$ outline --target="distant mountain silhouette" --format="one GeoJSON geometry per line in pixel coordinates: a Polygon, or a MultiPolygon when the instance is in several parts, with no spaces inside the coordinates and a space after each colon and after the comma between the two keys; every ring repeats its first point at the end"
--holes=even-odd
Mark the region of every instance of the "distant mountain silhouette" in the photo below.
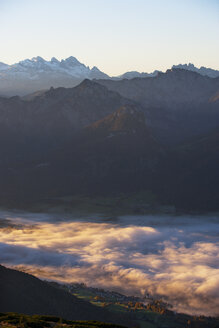
{"type": "Polygon", "coordinates": [[[213,78],[219,77],[219,70],[215,70],[210,68],[207,68],[202,66],[199,68],[195,67],[194,64],[188,63],[190,64],[185,64],[173,65],[172,68],[175,69],[183,69],[196,72],[204,76],[207,76],[213,78]]]}
{"type": "MultiPolygon", "coordinates": [[[[12,65],[8,65],[0,62],[0,95],[5,96],[16,96],[14,95],[25,96],[36,92],[39,90],[50,89],[50,87],[66,87],[71,88],[81,83],[85,79],[107,79],[118,80],[138,78],[154,77],[161,73],[157,70],[151,73],[133,71],[127,72],[118,76],[111,77],[100,70],[95,66],[91,68],[85,65],[72,56],[66,59],[58,60],[54,57],[50,60],[46,60],[39,56],[30,59],[26,59],[12,65]]],[[[203,75],[215,78],[215,77],[219,77],[219,71],[204,67],[198,68],[191,64],[180,65],[175,65],[171,68],[178,68],[196,72],[203,75]]]]}
{"type": "Polygon", "coordinates": [[[151,73],[141,72],[141,73],[137,71],[130,71],[118,76],[113,77],[110,79],[115,80],[129,79],[138,78],[153,77],[158,76],[156,75],[160,72],[157,70],[155,70],[155,71],[151,73]]]}
{"type": "Polygon", "coordinates": [[[49,62],[38,56],[31,59],[24,60],[12,65],[7,65],[3,63],[0,63],[0,94],[8,96],[17,95],[25,95],[29,93],[36,92],[37,90],[48,89],[52,86],[55,87],[72,87],[78,84],[83,80],[87,78],[91,79],[96,78],[108,78],[108,75],[102,72],[95,66],[91,69],[78,61],[75,57],[71,56],[68,58],[60,61],[53,57],[49,62]]]}

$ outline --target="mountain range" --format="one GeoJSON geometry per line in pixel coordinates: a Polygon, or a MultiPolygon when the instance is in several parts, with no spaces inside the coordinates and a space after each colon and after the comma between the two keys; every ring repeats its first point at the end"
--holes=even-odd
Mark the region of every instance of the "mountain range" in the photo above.
{"type": "Polygon", "coordinates": [[[71,87],[76,85],[86,78],[92,79],[95,78],[107,78],[109,76],[102,72],[96,67],[90,68],[81,63],[74,57],[70,57],[64,60],[59,61],[54,57],[49,61],[44,60],[43,58],[38,56],[31,59],[24,60],[12,65],[7,65],[3,63],[0,63],[0,94],[5,95],[24,95],[38,90],[51,88],[51,86],[56,87],[71,87]]]}
{"type": "Polygon", "coordinates": [[[75,194],[108,194],[148,191],[154,194],[158,202],[175,206],[179,209],[188,210],[218,210],[219,184],[218,168],[219,161],[217,149],[219,121],[219,78],[210,78],[191,71],[179,69],[172,69],[164,73],[158,73],[155,77],[116,81],[103,79],[93,80],[86,79],[78,86],[71,88],[55,88],[35,93],[27,97],[0,98],[0,148],[1,154],[0,171],[1,187],[0,191],[1,203],[14,206],[29,201],[75,194]]]}
{"type": "Polygon", "coordinates": [[[196,72],[204,76],[207,76],[213,78],[219,77],[219,71],[217,70],[216,70],[202,66],[199,68],[195,67],[194,64],[190,63],[189,64],[185,64],[173,65],[172,68],[176,68],[183,69],[191,71],[196,72]]]}
{"type": "MultiPolygon", "coordinates": [[[[159,71],[156,70],[151,73],[142,73],[135,71],[127,72],[119,76],[110,77],[96,67],[91,68],[78,61],[75,57],[72,56],[66,59],[60,61],[53,57],[50,61],[45,60],[41,57],[38,56],[31,59],[26,59],[17,63],[10,65],[5,64],[0,62],[0,95],[5,96],[11,96],[18,95],[22,96],[41,90],[48,89],[51,87],[73,87],[77,85],[85,79],[104,79],[117,80],[139,78],[154,77],[158,75],[159,71]]],[[[219,71],[213,70],[208,68],[202,67],[200,69],[191,64],[179,65],[172,67],[197,72],[203,75],[215,78],[219,76],[219,71]]]]}
{"type": "Polygon", "coordinates": [[[123,97],[127,98],[141,105],[148,121],[148,125],[152,127],[154,132],[162,143],[176,143],[181,141],[186,138],[205,133],[218,126],[218,102],[219,78],[212,79],[206,76],[202,76],[198,73],[180,69],[171,69],[164,73],[160,73],[153,78],[137,78],[129,80],[111,81],[113,80],[98,80],[97,82],[103,85],[112,91],[117,92],[123,97]]]}

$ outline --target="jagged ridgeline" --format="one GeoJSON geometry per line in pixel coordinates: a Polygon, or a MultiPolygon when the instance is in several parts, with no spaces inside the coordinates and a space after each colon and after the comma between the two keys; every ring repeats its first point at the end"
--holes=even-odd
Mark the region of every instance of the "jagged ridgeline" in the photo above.
{"type": "MultiPolygon", "coordinates": [[[[50,60],[46,60],[39,56],[31,59],[26,59],[14,64],[10,65],[0,62],[0,95],[9,96],[19,95],[22,96],[41,90],[49,89],[51,86],[56,87],[74,87],[85,79],[102,79],[117,80],[139,78],[156,77],[160,72],[157,70],[151,73],[142,73],[135,71],[126,72],[122,75],[111,77],[101,71],[95,66],[91,68],[85,65],[72,56],[68,58],[59,61],[54,57],[50,60]]],[[[191,64],[179,65],[175,65],[172,67],[196,72],[204,76],[208,76],[214,78],[219,77],[219,71],[204,67],[198,68],[191,64]]]]}

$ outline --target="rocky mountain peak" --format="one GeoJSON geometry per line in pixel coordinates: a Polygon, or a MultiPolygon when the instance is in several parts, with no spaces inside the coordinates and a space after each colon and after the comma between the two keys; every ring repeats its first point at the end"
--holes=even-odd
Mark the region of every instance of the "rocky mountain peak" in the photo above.
{"type": "Polygon", "coordinates": [[[82,65],[85,66],[85,65],[79,62],[75,57],[71,56],[61,61],[61,63],[64,63],[70,66],[82,65]]]}
{"type": "Polygon", "coordinates": [[[59,64],[60,63],[59,60],[58,60],[54,57],[51,58],[51,63],[55,63],[59,64]]]}
{"type": "Polygon", "coordinates": [[[46,61],[41,57],[39,56],[35,57],[34,57],[30,60],[36,62],[41,62],[41,63],[46,61]]]}
{"type": "Polygon", "coordinates": [[[84,91],[88,90],[86,91],[99,91],[104,92],[108,89],[106,87],[98,83],[97,82],[90,79],[84,79],[79,85],[74,88],[77,90],[84,91]]]}
{"type": "Polygon", "coordinates": [[[103,134],[108,134],[112,133],[112,137],[114,134],[128,133],[135,134],[142,131],[146,130],[145,119],[143,112],[139,111],[134,105],[124,105],[117,110],[113,113],[98,121],[88,127],[89,130],[102,131],[103,134]]]}
{"type": "Polygon", "coordinates": [[[191,71],[201,74],[199,75],[207,76],[213,78],[219,77],[219,71],[214,69],[209,68],[202,66],[199,68],[194,65],[195,64],[190,63],[189,64],[185,64],[173,65],[172,68],[175,69],[181,69],[187,71],[191,71]]]}

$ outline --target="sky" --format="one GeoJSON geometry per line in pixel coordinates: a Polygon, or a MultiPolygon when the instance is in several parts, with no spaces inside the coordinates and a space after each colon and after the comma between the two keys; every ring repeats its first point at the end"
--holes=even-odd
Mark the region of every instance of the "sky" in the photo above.
{"type": "Polygon", "coordinates": [[[156,69],[163,71],[175,64],[193,62],[197,67],[204,66],[219,69],[219,0],[36,0],[0,0],[0,39],[1,43],[0,62],[11,64],[27,58],[40,56],[48,60],[55,56],[59,60],[73,55],[81,62],[91,67],[96,66],[109,75],[116,75],[129,71],[151,72],[156,69]]]}

